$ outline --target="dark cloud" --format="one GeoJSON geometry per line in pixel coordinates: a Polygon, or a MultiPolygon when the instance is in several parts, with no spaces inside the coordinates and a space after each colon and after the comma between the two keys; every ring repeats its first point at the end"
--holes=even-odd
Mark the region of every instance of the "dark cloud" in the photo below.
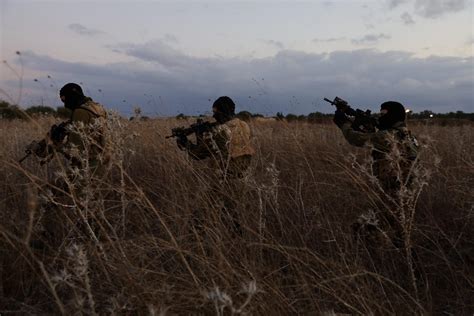
{"type": "Polygon", "coordinates": [[[68,28],[74,32],[80,35],[87,36],[93,36],[98,35],[103,33],[105,33],[99,30],[93,29],[91,29],[86,27],[80,24],[76,23],[68,25],[68,28]]]}
{"type": "Polygon", "coordinates": [[[404,24],[407,25],[411,25],[415,24],[415,22],[412,17],[408,12],[404,12],[401,16],[401,18],[404,24]]]}
{"type": "Polygon", "coordinates": [[[356,45],[367,45],[365,44],[372,45],[377,43],[381,40],[386,39],[390,39],[391,37],[392,36],[385,34],[381,33],[379,34],[368,34],[361,38],[356,39],[352,39],[351,42],[356,45]]]}
{"type": "Polygon", "coordinates": [[[193,113],[208,112],[214,99],[221,95],[228,95],[234,98],[237,104],[237,109],[263,113],[274,113],[278,111],[286,113],[306,113],[316,111],[332,111],[331,107],[322,102],[322,98],[338,96],[348,99],[353,105],[376,110],[379,104],[386,100],[398,100],[416,111],[428,109],[438,112],[461,110],[472,112],[474,80],[472,73],[474,58],[438,57],[419,58],[410,53],[398,51],[383,52],[367,49],[318,54],[289,50],[283,50],[271,57],[256,59],[224,58],[200,58],[186,55],[159,41],[142,44],[121,44],[120,53],[133,57],[132,62],[101,65],[68,62],[26,51],[22,57],[25,67],[52,75],[59,84],[73,81],[83,82],[86,92],[104,104],[128,114],[134,105],[140,105],[145,113],[175,115],[180,112],[193,113]]]}
{"type": "Polygon", "coordinates": [[[320,42],[329,43],[338,42],[346,40],[346,38],[344,37],[339,37],[337,38],[323,38],[325,39],[319,38],[314,38],[312,41],[312,42],[317,43],[322,43],[320,42]]]}
{"type": "Polygon", "coordinates": [[[467,8],[467,0],[416,0],[415,5],[415,11],[420,15],[427,18],[436,18],[445,14],[449,13],[453,13],[461,11],[467,8]]]}

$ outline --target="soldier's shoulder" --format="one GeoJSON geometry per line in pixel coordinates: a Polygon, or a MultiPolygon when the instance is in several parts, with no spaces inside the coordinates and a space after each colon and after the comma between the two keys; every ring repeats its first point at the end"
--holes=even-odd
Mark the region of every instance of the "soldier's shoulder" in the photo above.
{"type": "Polygon", "coordinates": [[[93,99],[88,99],[85,103],[80,106],[77,110],[87,111],[94,115],[98,117],[104,117],[106,116],[106,112],[104,107],[99,103],[92,100],[93,99]]]}
{"type": "Polygon", "coordinates": [[[386,130],[379,130],[373,133],[372,134],[371,140],[374,145],[383,144],[384,144],[391,140],[390,139],[394,138],[395,132],[394,130],[388,129],[386,130]]]}
{"type": "Polygon", "coordinates": [[[232,129],[249,129],[249,125],[244,121],[238,118],[233,118],[233,119],[225,123],[225,125],[229,126],[232,129]]]}
{"type": "Polygon", "coordinates": [[[84,108],[80,107],[79,107],[75,109],[74,110],[72,114],[72,120],[73,122],[78,121],[82,121],[86,122],[89,121],[92,116],[90,112],[84,108]]]}
{"type": "Polygon", "coordinates": [[[214,133],[221,133],[230,134],[231,130],[231,126],[228,124],[227,123],[229,122],[227,122],[223,124],[219,124],[214,127],[213,130],[214,133]]]}

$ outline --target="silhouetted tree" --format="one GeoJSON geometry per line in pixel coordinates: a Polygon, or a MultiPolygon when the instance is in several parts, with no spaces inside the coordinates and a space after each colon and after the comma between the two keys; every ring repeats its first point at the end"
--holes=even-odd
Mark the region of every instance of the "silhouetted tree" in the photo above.
{"type": "Polygon", "coordinates": [[[290,114],[285,115],[287,116],[285,117],[288,122],[297,120],[299,118],[294,114],[288,113],[290,114]]]}

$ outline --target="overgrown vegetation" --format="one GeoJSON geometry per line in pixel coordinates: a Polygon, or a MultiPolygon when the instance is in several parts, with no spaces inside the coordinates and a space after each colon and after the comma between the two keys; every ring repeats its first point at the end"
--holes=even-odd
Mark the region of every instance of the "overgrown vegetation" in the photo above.
{"type": "Polygon", "coordinates": [[[63,118],[69,118],[71,113],[70,111],[64,107],[59,107],[55,109],[51,107],[42,105],[32,106],[26,109],[22,109],[15,105],[9,103],[5,101],[0,100],[0,119],[26,119],[32,116],[53,116],[63,118]]]}
{"type": "Polygon", "coordinates": [[[30,314],[60,313],[69,314],[251,314],[255,315],[316,314],[470,314],[474,312],[474,152],[473,144],[474,126],[470,124],[446,127],[418,124],[412,128],[422,145],[418,175],[420,180],[415,189],[401,194],[400,212],[412,216],[406,228],[410,235],[407,246],[415,255],[386,244],[368,245],[353,237],[350,225],[361,215],[369,220],[385,197],[370,174],[369,150],[350,147],[334,125],[299,122],[250,120],[257,152],[250,174],[241,182],[239,192],[230,192],[205,161],[192,161],[177,149],[173,141],[165,138],[171,127],[183,125],[182,120],[122,120],[113,116],[110,121],[112,166],[105,179],[83,178],[84,192],[66,183],[67,190],[53,194],[59,179],[67,180],[63,158],[57,157],[48,165],[40,166],[32,159],[19,166],[16,161],[22,154],[22,148],[35,138],[40,138],[55,119],[47,116],[33,122],[0,120],[0,238],[1,278],[0,313],[15,312],[30,314]],[[242,236],[234,235],[221,220],[222,204],[218,197],[225,195],[231,197],[237,206],[244,231],[242,236]],[[44,224],[52,221],[62,237],[48,241],[44,250],[33,249],[30,244],[45,232],[44,224]]]}

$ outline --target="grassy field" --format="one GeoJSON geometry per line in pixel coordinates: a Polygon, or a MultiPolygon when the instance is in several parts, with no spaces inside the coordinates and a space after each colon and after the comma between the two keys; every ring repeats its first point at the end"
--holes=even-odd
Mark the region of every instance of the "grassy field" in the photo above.
{"type": "Polygon", "coordinates": [[[1,264],[0,315],[18,312],[29,314],[63,313],[68,314],[185,315],[190,314],[229,315],[234,314],[267,315],[310,314],[323,315],[346,314],[404,315],[423,314],[474,314],[474,126],[470,124],[447,126],[413,124],[412,129],[421,144],[417,183],[410,191],[400,195],[399,212],[405,216],[406,242],[403,250],[386,244],[369,245],[354,238],[350,225],[362,215],[366,219],[382,208],[387,197],[380,190],[370,173],[369,149],[349,146],[334,124],[289,123],[278,121],[250,121],[257,152],[249,175],[239,183],[240,192],[229,192],[230,186],[218,182],[217,177],[206,161],[193,161],[177,148],[173,140],[165,138],[171,128],[188,122],[173,120],[126,121],[114,119],[111,124],[113,166],[105,179],[94,181],[86,191],[79,194],[63,193],[61,198],[54,198],[51,183],[64,174],[64,161],[58,158],[41,167],[32,157],[20,165],[16,162],[23,154],[23,149],[31,140],[40,138],[54,121],[45,117],[34,122],[0,120],[0,252],[1,264]],[[222,220],[222,196],[232,199],[237,208],[243,228],[242,236],[231,232],[222,220]],[[49,218],[58,219],[55,225],[63,230],[63,237],[52,241],[44,250],[32,249],[29,244],[40,236],[49,218]]]}

